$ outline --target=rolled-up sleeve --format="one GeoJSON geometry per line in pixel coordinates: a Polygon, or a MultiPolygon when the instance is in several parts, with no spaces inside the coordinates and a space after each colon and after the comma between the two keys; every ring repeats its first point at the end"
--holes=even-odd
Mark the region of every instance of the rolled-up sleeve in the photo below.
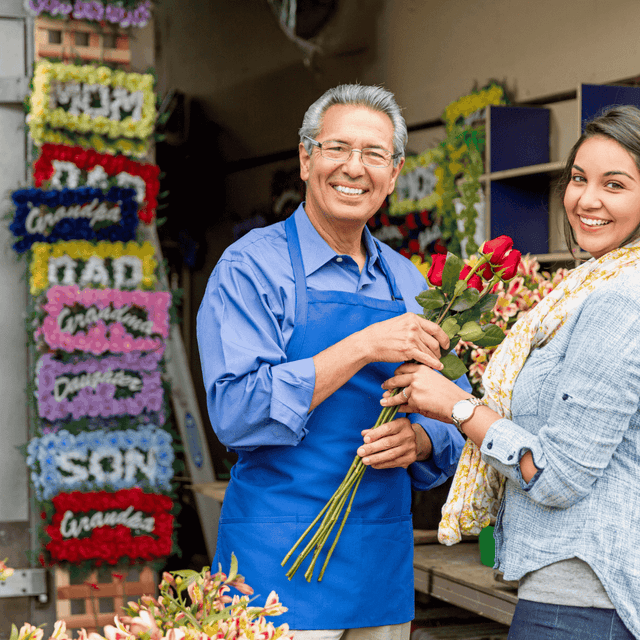
{"type": "Polygon", "coordinates": [[[197,316],[197,334],[209,415],[218,439],[230,449],[251,450],[264,445],[296,445],[305,435],[309,408],[315,384],[315,367],[311,358],[289,362],[286,358],[285,343],[281,327],[284,316],[277,297],[262,276],[248,264],[238,260],[222,259],[212,273],[197,316]]]}
{"type": "Polygon", "coordinates": [[[555,385],[553,404],[545,422],[535,434],[507,419],[497,420],[488,430],[481,447],[483,459],[524,489],[531,500],[546,506],[567,508],[585,498],[592,490],[593,485],[604,473],[628,429],[631,418],[638,410],[640,398],[640,339],[636,322],[640,312],[640,302],[619,288],[593,294],[573,321],[567,343],[567,348],[559,364],[561,370],[555,385]],[[522,479],[519,461],[528,450],[532,453],[534,464],[539,470],[528,483],[522,479]]]}

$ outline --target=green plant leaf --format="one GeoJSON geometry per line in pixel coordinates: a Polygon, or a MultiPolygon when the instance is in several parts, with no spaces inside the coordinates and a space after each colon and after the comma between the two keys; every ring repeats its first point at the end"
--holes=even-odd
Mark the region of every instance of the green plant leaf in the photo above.
{"type": "Polygon", "coordinates": [[[454,317],[449,317],[442,323],[441,327],[450,339],[454,337],[460,328],[460,326],[454,317]]]}
{"type": "Polygon", "coordinates": [[[499,345],[504,339],[505,335],[503,330],[495,324],[488,324],[483,327],[483,336],[473,342],[480,347],[490,347],[499,345]]]}
{"type": "Polygon", "coordinates": [[[489,294],[484,298],[483,298],[479,307],[480,313],[482,313],[493,310],[499,297],[499,294],[489,294]]]}
{"type": "Polygon", "coordinates": [[[467,288],[455,301],[452,306],[452,311],[464,311],[469,309],[473,307],[478,301],[479,296],[479,292],[474,288],[467,288]]]}
{"type": "Polygon", "coordinates": [[[431,321],[435,321],[437,318],[439,314],[438,310],[426,310],[426,308],[422,314],[420,314],[420,315],[427,320],[431,321]]]}
{"type": "Polygon", "coordinates": [[[461,328],[458,332],[458,334],[462,340],[476,343],[476,340],[482,339],[485,335],[481,326],[476,322],[466,322],[461,328]]]}
{"type": "Polygon", "coordinates": [[[17,640],[19,636],[19,633],[17,628],[15,624],[12,624],[11,628],[11,632],[9,640],[17,640]]]}
{"type": "Polygon", "coordinates": [[[444,306],[446,302],[444,295],[437,289],[430,289],[420,293],[415,299],[423,309],[430,309],[428,310],[438,309],[444,306]]]}
{"type": "Polygon", "coordinates": [[[442,289],[447,296],[453,296],[456,285],[459,280],[459,275],[465,265],[463,260],[454,255],[450,254],[447,258],[443,271],[442,280],[442,289]]]}
{"type": "Polygon", "coordinates": [[[232,551],[231,558],[231,564],[227,580],[228,582],[233,580],[237,577],[238,573],[238,563],[237,558],[232,551]]]}
{"type": "Polygon", "coordinates": [[[444,376],[451,380],[455,380],[465,374],[468,370],[461,360],[453,353],[450,353],[439,360],[445,366],[441,372],[444,376]]]}

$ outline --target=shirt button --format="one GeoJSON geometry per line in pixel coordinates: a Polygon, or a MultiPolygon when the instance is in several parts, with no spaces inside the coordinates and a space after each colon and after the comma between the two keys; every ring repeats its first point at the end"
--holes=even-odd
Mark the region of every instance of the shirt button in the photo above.
{"type": "Polygon", "coordinates": [[[487,449],[492,449],[492,444],[494,443],[490,442],[487,445],[487,449]]]}
{"type": "Polygon", "coordinates": [[[512,455],[511,453],[507,458],[508,460],[512,460],[514,457],[513,453],[512,455]]]}
{"type": "Polygon", "coordinates": [[[338,262],[342,262],[343,260],[343,258],[341,257],[337,257],[336,260],[338,262]]]}

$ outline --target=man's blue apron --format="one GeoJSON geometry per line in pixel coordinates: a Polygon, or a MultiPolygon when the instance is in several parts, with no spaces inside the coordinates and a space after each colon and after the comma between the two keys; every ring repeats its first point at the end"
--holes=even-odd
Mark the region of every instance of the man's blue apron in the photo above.
{"type": "MultiPolygon", "coordinates": [[[[324,629],[365,627],[408,622],[414,616],[413,549],[410,478],[406,469],[366,470],[350,514],[321,582],[316,579],[341,521],[336,526],[317,561],[313,579],[309,584],[304,577],[311,555],[303,563],[291,581],[284,575],[306,543],[300,545],[284,568],[279,563],[340,485],[362,441],[361,430],[373,426],[380,412],[381,383],[392,375],[397,363],[374,363],[367,365],[315,409],[307,424],[309,432],[297,446],[264,446],[250,452],[240,451],[223,504],[213,568],[228,571],[232,551],[238,557],[239,571],[260,596],[255,604],[263,604],[271,590],[275,590],[288,612],[272,621],[276,624],[287,622],[292,629],[324,629]]],[[[393,300],[377,300],[355,293],[307,290],[296,226],[293,215],[284,222],[296,284],[296,310],[295,327],[286,352],[289,361],[311,357],[353,333],[368,326],[404,313],[406,308],[391,271],[380,253],[381,264],[389,283],[393,300]]]]}

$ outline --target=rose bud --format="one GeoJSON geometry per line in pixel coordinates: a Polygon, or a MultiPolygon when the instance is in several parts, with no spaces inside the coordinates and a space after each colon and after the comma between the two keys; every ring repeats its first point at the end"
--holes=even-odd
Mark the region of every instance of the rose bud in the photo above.
{"type": "Polygon", "coordinates": [[[434,286],[442,286],[442,276],[447,256],[443,254],[434,254],[432,257],[432,263],[426,278],[430,284],[434,286]]]}
{"type": "MultiPolygon", "coordinates": [[[[475,288],[481,293],[484,287],[484,284],[481,278],[476,274],[472,275],[467,284],[469,288],[475,288]]],[[[460,280],[464,280],[467,276],[471,270],[471,268],[469,265],[465,265],[461,271],[459,278],[460,280]]]]}
{"type": "Polygon", "coordinates": [[[502,266],[502,261],[505,255],[513,246],[513,241],[510,237],[503,235],[492,240],[485,242],[480,250],[482,254],[488,257],[491,264],[495,266],[502,266]]]}
{"type": "Polygon", "coordinates": [[[506,282],[514,278],[517,274],[521,259],[521,252],[517,250],[511,250],[502,261],[501,268],[496,270],[496,272],[502,280],[506,282]]]}

